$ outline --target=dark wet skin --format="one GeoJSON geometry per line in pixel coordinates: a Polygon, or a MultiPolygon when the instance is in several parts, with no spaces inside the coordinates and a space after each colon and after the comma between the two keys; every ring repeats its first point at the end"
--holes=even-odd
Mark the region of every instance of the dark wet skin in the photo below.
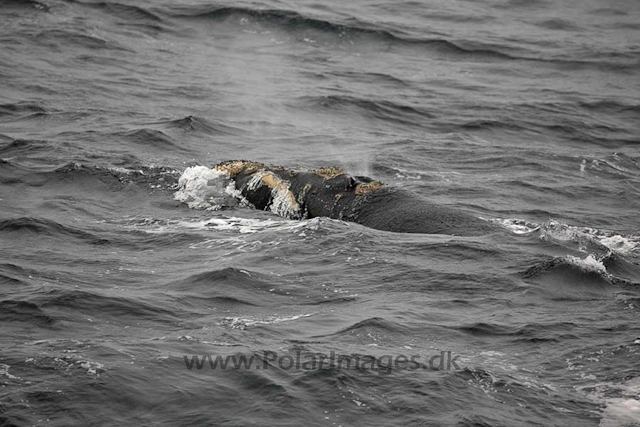
{"type": "MultiPolygon", "coordinates": [[[[443,234],[471,236],[488,234],[498,230],[497,226],[459,210],[431,203],[417,195],[396,187],[383,185],[376,188],[368,189],[366,184],[374,181],[366,177],[354,177],[344,174],[326,177],[312,171],[296,171],[279,167],[262,165],[262,171],[271,172],[290,185],[290,189],[299,205],[303,216],[308,218],[327,217],[354,222],[376,229],[395,232],[410,233],[443,234]]],[[[235,175],[236,186],[249,201],[259,209],[265,209],[269,207],[272,197],[270,188],[264,185],[252,190],[248,189],[248,184],[257,172],[252,168],[245,168],[235,175]]]]}

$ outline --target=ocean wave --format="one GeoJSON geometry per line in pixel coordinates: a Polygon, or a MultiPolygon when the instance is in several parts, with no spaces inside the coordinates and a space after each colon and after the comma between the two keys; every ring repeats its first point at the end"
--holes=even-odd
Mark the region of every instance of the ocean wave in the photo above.
{"type": "Polygon", "coordinates": [[[634,117],[639,118],[638,114],[640,113],[640,104],[634,103],[626,103],[621,100],[609,99],[604,100],[592,101],[582,101],[578,103],[579,106],[586,109],[597,112],[610,113],[616,114],[623,113],[632,113],[634,117]]]}
{"type": "Polygon", "coordinates": [[[613,286],[620,287],[634,287],[640,284],[640,269],[630,270],[616,269],[615,273],[607,269],[607,265],[616,265],[615,261],[608,260],[612,255],[603,257],[591,254],[584,257],[570,255],[555,257],[542,261],[522,272],[521,276],[527,281],[545,284],[551,293],[568,293],[570,298],[574,297],[579,298],[583,293],[595,296],[613,291],[613,286]]]}
{"type": "Polygon", "coordinates": [[[12,141],[5,145],[0,146],[0,154],[5,156],[16,157],[30,156],[47,152],[55,148],[57,144],[52,142],[42,140],[22,139],[13,139],[12,141]]]}
{"type": "Polygon", "coordinates": [[[46,46],[59,51],[60,50],[68,48],[69,44],[84,48],[94,50],[112,50],[133,53],[133,50],[113,40],[102,38],[95,34],[88,34],[80,32],[80,30],[75,30],[57,29],[41,29],[35,36],[35,42],[41,45],[46,46]]]}
{"type": "Polygon", "coordinates": [[[610,231],[587,227],[571,226],[562,222],[553,220],[543,223],[538,223],[524,219],[512,218],[503,219],[496,218],[487,220],[499,224],[516,234],[531,234],[537,232],[541,240],[559,243],[567,243],[576,244],[578,250],[584,253],[594,252],[604,255],[611,251],[625,255],[637,255],[640,250],[640,236],[622,234],[610,231]]]}
{"type": "MultiPolygon", "coordinates": [[[[344,291],[335,290],[329,295],[330,290],[327,286],[320,289],[310,289],[306,286],[301,286],[280,276],[264,274],[257,271],[230,267],[200,272],[188,276],[182,279],[162,285],[163,292],[167,295],[171,295],[176,302],[186,305],[190,308],[208,307],[213,305],[217,308],[224,307],[230,310],[234,310],[240,306],[263,307],[283,307],[289,305],[294,301],[298,305],[309,306],[332,305],[352,302],[357,296],[344,291]]],[[[244,307],[241,312],[246,317],[249,307],[244,307]]]]}
{"type": "Polygon", "coordinates": [[[148,146],[158,150],[185,151],[191,151],[186,147],[179,144],[168,135],[158,130],[144,128],[130,131],[117,134],[115,134],[122,137],[126,140],[133,143],[148,146]]]}
{"type": "Polygon", "coordinates": [[[582,29],[574,23],[564,19],[556,18],[551,18],[532,23],[542,28],[551,30],[560,31],[574,31],[582,29]]]}
{"type": "MultiPolygon", "coordinates": [[[[62,125],[74,121],[78,121],[89,118],[93,113],[85,111],[62,111],[51,108],[42,108],[42,110],[35,109],[24,109],[20,108],[8,113],[1,120],[6,123],[11,123],[15,128],[19,124],[23,126],[27,125],[41,124],[45,123],[47,126],[51,126],[60,124],[62,125]]],[[[0,117],[3,115],[0,112],[0,117]]]]}
{"type": "Polygon", "coordinates": [[[590,254],[586,258],[581,258],[573,256],[557,257],[551,258],[537,264],[522,272],[523,277],[527,278],[539,276],[556,268],[569,267],[570,270],[577,273],[595,273],[596,276],[603,276],[606,272],[606,267],[597,258],[590,254]]]}
{"type": "Polygon", "coordinates": [[[91,185],[98,183],[105,186],[108,191],[121,191],[124,187],[124,183],[119,179],[119,175],[106,168],[101,168],[80,163],[74,162],[70,162],[51,171],[39,173],[38,176],[40,179],[39,185],[50,184],[57,182],[62,182],[66,184],[75,183],[83,185],[91,185]]]}
{"type": "Polygon", "coordinates": [[[422,107],[405,105],[386,100],[376,100],[361,98],[345,95],[330,95],[326,96],[306,96],[298,98],[298,103],[303,106],[310,106],[321,110],[352,109],[356,110],[360,113],[390,122],[394,122],[411,126],[420,126],[420,122],[426,120],[435,118],[434,114],[422,107]]]}
{"type": "Polygon", "coordinates": [[[523,122],[520,122],[506,118],[500,119],[476,119],[471,121],[460,123],[459,126],[461,129],[474,131],[472,130],[500,129],[520,131],[530,130],[530,125],[523,122]]]}
{"type": "MultiPolygon", "coordinates": [[[[5,284],[14,287],[18,287],[27,286],[29,282],[17,278],[0,270],[0,284],[5,284]]],[[[0,269],[2,268],[0,265],[0,269]]]]}
{"type": "Polygon", "coordinates": [[[569,338],[574,338],[575,336],[572,332],[578,324],[569,322],[549,323],[533,323],[521,325],[503,325],[495,323],[479,322],[453,327],[452,328],[475,336],[513,336],[515,341],[544,342],[554,342],[569,338]]]}
{"type": "Polygon", "coordinates": [[[356,33],[375,34],[386,37],[395,38],[391,33],[381,30],[373,28],[366,28],[365,24],[354,19],[355,23],[350,25],[334,23],[323,19],[308,17],[293,11],[288,10],[266,9],[255,9],[240,7],[199,6],[201,7],[175,7],[170,12],[172,17],[194,19],[224,20],[234,17],[241,17],[250,18],[258,21],[281,25],[282,27],[290,29],[313,29],[344,35],[348,33],[356,33]]]}
{"type": "Polygon", "coordinates": [[[119,191],[131,184],[135,184],[152,189],[160,189],[175,190],[178,185],[178,171],[167,167],[157,166],[135,165],[135,168],[108,167],[72,162],[48,172],[41,173],[42,178],[49,180],[53,179],[67,183],[70,181],[85,184],[97,181],[107,186],[107,189],[114,191],[119,191]]]}
{"type": "Polygon", "coordinates": [[[238,289],[243,288],[249,289],[253,291],[267,291],[273,287],[272,279],[257,272],[238,268],[228,267],[226,268],[201,272],[194,274],[168,285],[172,289],[184,290],[184,291],[197,289],[205,287],[209,288],[225,286],[238,289]]]}
{"type": "Polygon", "coordinates": [[[65,316],[85,316],[94,317],[98,320],[116,321],[120,323],[125,323],[146,320],[152,322],[160,322],[174,325],[182,320],[187,313],[173,307],[171,309],[163,308],[158,304],[143,301],[128,297],[122,297],[110,296],[95,292],[76,290],[53,289],[37,295],[34,299],[42,308],[65,310],[65,316]]]}
{"type": "Polygon", "coordinates": [[[0,263],[0,281],[13,285],[19,285],[23,286],[28,284],[27,280],[38,274],[37,272],[33,270],[27,269],[18,265],[9,263],[0,263]]]}
{"type": "Polygon", "coordinates": [[[164,21],[159,15],[144,7],[115,2],[86,2],[75,0],[65,0],[67,3],[76,4],[90,8],[99,10],[129,21],[147,21],[159,23],[164,21]]]}
{"type": "Polygon", "coordinates": [[[31,10],[34,9],[45,12],[50,12],[50,7],[44,3],[34,0],[0,0],[0,6],[3,10],[10,9],[27,9],[31,10]]]}
{"type": "Polygon", "coordinates": [[[326,79],[328,75],[347,79],[356,83],[366,82],[378,85],[387,85],[394,88],[398,87],[407,88],[414,88],[414,85],[408,81],[393,75],[379,72],[336,70],[332,70],[332,71],[321,73],[308,72],[307,75],[312,74],[315,78],[326,79]]]}
{"type": "Polygon", "coordinates": [[[244,25],[251,22],[266,25],[274,26],[288,32],[300,34],[302,40],[310,40],[305,34],[309,30],[335,36],[336,41],[354,43],[360,38],[414,48],[419,47],[452,59],[487,61],[509,61],[513,60],[542,62],[558,68],[581,69],[597,68],[612,71],[632,73],[638,64],[637,52],[609,52],[584,58],[569,58],[565,55],[560,56],[548,55],[535,51],[528,51],[506,45],[496,45],[469,39],[455,39],[424,37],[409,33],[405,30],[378,23],[372,23],[353,17],[346,20],[338,18],[333,19],[308,16],[291,10],[281,9],[255,9],[247,7],[224,7],[208,6],[185,6],[171,7],[165,11],[168,17],[193,21],[226,21],[237,19],[238,23],[244,25]]]}
{"type": "Polygon", "coordinates": [[[615,252],[611,252],[599,259],[599,260],[606,270],[609,275],[622,281],[619,283],[628,284],[640,284],[640,265],[636,262],[628,260],[627,258],[615,252]]]}
{"type": "Polygon", "coordinates": [[[45,113],[49,111],[48,109],[37,103],[24,101],[22,102],[2,104],[0,106],[0,117],[5,116],[12,116],[17,115],[30,114],[45,113]]]}
{"type": "Polygon", "coordinates": [[[332,333],[314,336],[314,338],[333,336],[341,336],[345,335],[349,336],[356,335],[364,335],[374,339],[374,341],[377,341],[380,334],[388,335],[397,334],[404,335],[408,333],[408,328],[398,323],[379,317],[372,317],[360,321],[332,333]]]}
{"type": "Polygon", "coordinates": [[[317,313],[304,313],[300,314],[287,316],[279,316],[275,315],[264,318],[242,317],[225,317],[220,321],[220,325],[234,329],[239,329],[243,330],[255,326],[265,326],[294,321],[304,318],[311,317],[317,313]]]}
{"type": "MultiPolygon", "coordinates": [[[[569,118],[569,114],[556,114],[554,120],[549,119],[549,116],[535,115],[530,115],[523,119],[520,111],[518,117],[503,117],[499,119],[484,118],[469,120],[463,117],[454,117],[450,119],[450,124],[444,124],[445,128],[454,131],[461,129],[465,131],[500,130],[518,132],[538,132],[544,134],[553,134],[572,141],[577,141],[583,144],[587,142],[607,148],[617,148],[629,145],[637,145],[637,139],[625,129],[612,125],[605,125],[598,123],[588,124],[583,120],[578,120],[574,118],[569,118]]],[[[502,111],[495,114],[504,114],[502,111]]]]}
{"type": "Polygon", "coordinates": [[[599,174],[606,174],[613,177],[620,178],[640,178],[640,157],[632,157],[620,152],[615,152],[611,155],[590,159],[584,158],[581,164],[580,169],[582,173],[595,172],[599,174]]]}
{"type": "Polygon", "coordinates": [[[200,133],[204,135],[244,135],[245,132],[235,127],[219,123],[215,123],[200,117],[191,115],[180,119],[173,119],[150,123],[148,124],[156,124],[161,125],[167,129],[178,129],[185,132],[193,132],[200,133]]]}
{"type": "Polygon", "coordinates": [[[64,225],[55,221],[43,218],[23,217],[18,218],[4,219],[0,220],[0,233],[12,233],[31,234],[53,236],[64,238],[69,237],[80,239],[95,245],[101,245],[110,244],[109,240],[98,236],[80,229],[64,225]]]}
{"type": "Polygon", "coordinates": [[[200,7],[174,7],[168,13],[171,17],[194,20],[210,20],[221,21],[233,18],[250,19],[256,22],[278,26],[286,31],[301,32],[308,30],[313,30],[331,34],[342,40],[364,36],[372,37],[380,41],[413,46],[422,46],[444,54],[462,55],[468,59],[474,58],[487,60],[504,59],[515,59],[508,54],[478,45],[471,48],[472,42],[468,42],[469,47],[463,47],[451,41],[443,39],[422,39],[403,34],[398,30],[394,31],[382,28],[376,24],[368,23],[351,17],[348,23],[338,23],[325,19],[306,16],[294,11],[273,9],[255,9],[240,7],[220,7],[202,6],[200,7]]]}
{"type": "MultiPolygon", "coordinates": [[[[25,154],[26,159],[19,162],[13,158],[9,161],[0,159],[0,180],[3,184],[18,185],[23,184],[33,187],[50,187],[65,188],[64,192],[73,191],[108,192],[118,192],[126,189],[133,191],[139,190],[144,192],[161,190],[174,191],[178,188],[178,182],[179,172],[167,167],[142,165],[136,162],[126,162],[130,168],[110,166],[102,166],[73,162],[66,163],[62,166],[50,166],[51,158],[40,158],[40,151],[46,151],[55,148],[55,144],[50,144],[46,142],[19,141],[7,148],[7,152],[20,158],[21,151],[25,154]],[[38,158],[30,155],[34,153],[39,153],[38,158]],[[46,161],[46,165],[38,164],[46,161]]],[[[62,194],[56,201],[63,203],[62,194]]]]}
{"type": "Polygon", "coordinates": [[[42,327],[48,327],[54,324],[54,318],[48,315],[36,304],[26,301],[4,300],[0,302],[0,322],[10,322],[17,321],[24,322],[30,325],[36,325],[42,327]]]}
{"type": "MultiPolygon", "coordinates": [[[[44,339],[24,343],[30,350],[29,357],[17,363],[23,371],[31,371],[34,367],[40,378],[45,378],[52,374],[59,378],[59,371],[70,373],[75,371],[94,378],[99,377],[101,373],[105,371],[103,364],[88,359],[83,353],[97,345],[88,340],[64,339],[44,339]]],[[[33,397],[34,401],[40,400],[59,403],[61,399],[61,389],[54,394],[36,390],[26,394],[33,397]]],[[[100,346],[102,351],[112,351],[107,347],[100,346]]]]}
{"type": "Polygon", "coordinates": [[[612,72],[624,74],[632,74],[640,64],[636,55],[621,53],[617,55],[610,55],[610,60],[605,60],[605,56],[593,54],[594,59],[567,59],[567,55],[556,57],[538,57],[522,58],[528,60],[537,61],[549,64],[568,72],[584,69],[592,69],[607,72],[612,72]]]}

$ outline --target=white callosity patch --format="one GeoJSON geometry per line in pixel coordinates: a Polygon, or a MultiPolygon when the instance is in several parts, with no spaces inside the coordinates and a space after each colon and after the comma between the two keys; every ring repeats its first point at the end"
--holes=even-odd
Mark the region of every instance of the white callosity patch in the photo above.
{"type": "Polygon", "coordinates": [[[300,219],[300,208],[293,194],[290,190],[290,183],[280,178],[271,172],[260,171],[254,175],[247,185],[247,190],[254,190],[259,188],[264,185],[268,186],[271,190],[272,199],[270,207],[271,211],[276,214],[286,218],[296,219],[300,219]]]}
{"type": "Polygon", "coordinates": [[[203,166],[194,166],[186,169],[180,178],[178,184],[179,188],[174,195],[175,199],[187,204],[191,209],[197,209],[218,210],[225,206],[232,206],[236,204],[238,199],[242,202],[243,198],[235,188],[234,182],[230,180],[228,173],[224,171],[216,170],[203,166]]]}

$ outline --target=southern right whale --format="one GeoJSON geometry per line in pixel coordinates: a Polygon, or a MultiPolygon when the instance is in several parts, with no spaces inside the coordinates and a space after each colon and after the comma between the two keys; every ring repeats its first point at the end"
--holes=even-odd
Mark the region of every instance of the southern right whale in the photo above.
{"type": "Polygon", "coordinates": [[[258,209],[271,209],[284,216],[292,218],[304,218],[325,217],[354,222],[376,229],[395,232],[462,235],[483,235],[497,230],[498,226],[461,211],[432,203],[411,192],[360,176],[350,176],[341,168],[332,167],[309,171],[292,169],[243,160],[229,160],[213,166],[215,170],[227,172],[242,195],[258,209]]]}

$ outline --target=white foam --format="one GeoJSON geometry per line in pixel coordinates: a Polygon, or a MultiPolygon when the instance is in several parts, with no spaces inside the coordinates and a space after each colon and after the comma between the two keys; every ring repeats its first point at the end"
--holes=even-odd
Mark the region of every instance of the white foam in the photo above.
{"type": "Polygon", "coordinates": [[[21,378],[19,378],[9,373],[9,370],[10,366],[6,364],[0,364],[0,376],[5,376],[10,379],[14,379],[17,380],[21,378]]]}
{"type": "MultiPolygon", "coordinates": [[[[238,203],[242,206],[251,206],[251,204],[236,187],[228,172],[223,170],[213,169],[203,166],[194,166],[185,169],[178,182],[178,190],[174,194],[174,199],[185,203],[192,209],[218,210],[226,206],[232,206],[238,203]]],[[[272,212],[282,217],[296,219],[300,218],[300,208],[290,190],[290,183],[269,172],[260,171],[254,174],[247,186],[247,190],[254,190],[266,184],[270,189],[272,197],[270,208],[272,212]]]]}
{"type": "Polygon", "coordinates": [[[513,218],[504,219],[496,218],[488,221],[499,224],[516,234],[525,234],[540,230],[540,239],[563,242],[573,242],[579,245],[578,249],[586,253],[592,250],[589,246],[598,245],[609,250],[625,255],[634,254],[640,250],[640,236],[630,235],[622,235],[611,231],[601,230],[595,228],[570,226],[559,221],[551,220],[545,223],[540,224],[521,219],[513,218]]]}
{"type": "Polygon", "coordinates": [[[143,170],[138,170],[128,169],[121,167],[108,167],[107,170],[117,173],[121,174],[125,174],[138,173],[143,174],[143,170]]]}
{"type": "MultiPolygon", "coordinates": [[[[516,234],[527,234],[540,229],[540,224],[535,223],[520,219],[505,219],[497,218],[495,219],[487,219],[491,222],[499,224],[510,230],[512,232],[516,234]]],[[[486,220],[485,218],[480,218],[486,220]]]]}
{"type": "MultiPolygon", "coordinates": [[[[306,236],[305,231],[313,232],[318,230],[323,220],[330,221],[325,218],[316,218],[309,220],[290,220],[278,218],[272,219],[229,217],[222,215],[203,220],[191,219],[178,219],[162,220],[151,218],[144,218],[140,219],[134,218],[127,220],[126,227],[151,234],[172,234],[193,231],[197,232],[208,231],[225,232],[233,234],[248,234],[270,232],[284,232],[297,233],[302,237],[306,236]]],[[[217,235],[212,241],[219,241],[221,237],[217,235]]]]}
{"type": "Polygon", "coordinates": [[[99,373],[104,370],[104,365],[100,363],[92,361],[86,360],[80,360],[76,361],[76,364],[87,370],[87,374],[99,376],[99,373]]]}
{"type": "Polygon", "coordinates": [[[217,210],[228,203],[228,199],[229,193],[226,191],[229,183],[229,174],[225,171],[216,170],[203,166],[194,166],[186,169],[183,173],[178,182],[179,189],[174,194],[174,199],[186,203],[191,209],[198,209],[217,210]]]}
{"type": "Polygon", "coordinates": [[[192,222],[182,221],[177,224],[187,228],[203,228],[207,229],[235,231],[243,234],[260,232],[275,228],[280,229],[288,229],[301,227],[304,224],[298,221],[265,219],[267,220],[248,218],[229,217],[231,218],[214,218],[204,221],[192,222]]]}
{"type": "Polygon", "coordinates": [[[588,394],[588,397],[601,404],[607,405],[602,410],[599,427],[613,427],[638,426],[640,418],[640,378],[637,377],[622,383],[603,382],[591,387],[595,390],[588,394]]]}
{"type": "Polygon", "coordinates": [[[599,239],[600,243],[613,250],[620,253],[625,254],[629,254],[640,248],[640,239],[635,236],[623,236],[614,234],[614,235],[602,237],[602,235],[599,239]]]}
{"type": "Polygon", "coordinates": [[[306,314],[302,314],[284,317],[273,316],[267,319],[263,320],[253,319],[249,318],[235,317],[227,317],[223,318],[221,323],[235,329],[245,329],[248,327],[258,325],[268,325],[292,321],[312,316],[317,313],[310,313],[306,314]]]}
{"type": "Polygon", "coordinates": [[[607,405],[603,412],[603,416],[600,422],[599,426],[606,427],[637,426],[640,422],[640,400],[619,398],[617,399],[607,399],[607,405]]]}
{"type": "Polygon", "coordinates": [[[224,189],[225,193],[239,201],[241,206],[251,206],[252,204],[242,195],[240,191],[236,188],[235,181],[231,180],[224,189]]]}
{"type": "Polygon", "coordinates": [[[592,272],[607,275],[606,268],[602,262],[594,257],[593,254],[589,254],[586,258],[581,258],[569,255],[565,257],[568,262],[579,267],[585,271],[592,272]]]}

